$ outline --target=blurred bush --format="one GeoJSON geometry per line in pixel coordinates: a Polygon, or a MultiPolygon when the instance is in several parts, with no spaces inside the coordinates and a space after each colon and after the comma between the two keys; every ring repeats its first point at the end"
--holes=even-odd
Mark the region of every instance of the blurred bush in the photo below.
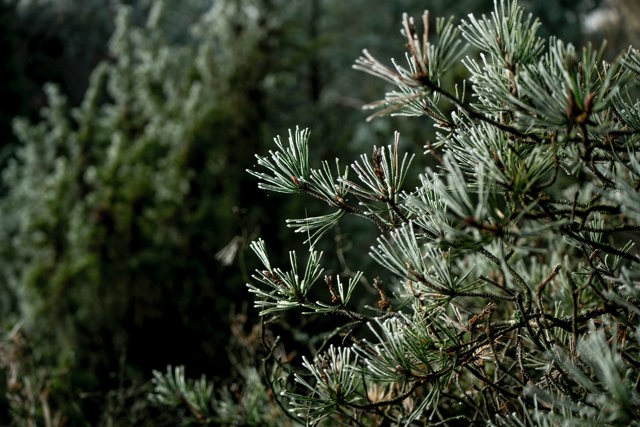
{"type": "Polygon", "coordinates": [[[3,172],[3,185],[9,190],[0,203],[2,218],[0,252],[2,256],[3,320],[6,325],[17,322],[35,369],[10,357],[5,365],[21,368],[12,390],[24,395],[30,377],[39,390],[20,397],[38,407],[37,414],[13,414],[24,420],[47,416],[44,403],[67,417],[97,421],[105,397],[95,393],[119,387],[118,369],[129,382],[149,375],[151,367],[177,360],[220,375],[229,368],[224,350],[230,301],[241,299],[243,292],[238,272],[226,266],[234,258],[228,254],[220,263],[213,257],[229,241],[238,245],[226,251],[238,252],[253,219],[243,215],[242,206],[262,199],[244,187],[242,166],[262,139],[261,123],[267,123],[262,83],[273,72],[268,63],[269,39],[278,24],[267,19],[268,10],[257,2],[216,2],[178,38],[169,37],[171,27],[161,3],[154,3],[143,25],[135,25],[132,7],[120,6],[106,58],[93,71],[85,94],[79,106],[71,107],[57,85],[46,85],[46,105],[38,122],[16,121],[14,127],[19,143],[3,172]],[[49,368],[43,378],[38,368],[49,368]]]}

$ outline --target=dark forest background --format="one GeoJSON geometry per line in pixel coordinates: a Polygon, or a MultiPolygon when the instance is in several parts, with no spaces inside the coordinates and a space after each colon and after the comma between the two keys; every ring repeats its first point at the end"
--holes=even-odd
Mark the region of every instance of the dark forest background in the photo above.
{"type": "MultiPolygon", "coordinates": [[[[248,242],[260,236],[279,245],[272,252],[277,256],[297,247],[283,219],[304,217],[306,205],[263,193],[245,170],[254,165],[254,154],[272,148],[272,138],[298,125],[311,128],[315,158],[348,158],[390,141],[396,128],[412,151],[420,153],[433,132],[419,123],[385,118],[366,123],[362,106],[384,91],[381,84],[350,69],[363,47],[381,57],[397,57],[401,13],[419,16],[427,7],[435,17],[487,12],[494,6],[489,1],[259,0],[118,1],[103,0],[1,0],[0,11],[0,311],[0,425],[160,425],[171,421],[147,400],[152,370],[165,370],[167,365],[185,365],[192,376],[205,375],[222,385],[234,384],[241,352],[256,320],[245,285],[256,262],[247,253],[248,242]]],[[[638,35],[637,11],[630,2],[528,0],[523,6],[543,20],[542,32],[579,44],[606,36],[616,51],[638,35]]],[[[363,253],[350,249],[368,244],[367,227],[356,222],[343,226],[333,239],[346,259],[366,261],[363,253]]],[[[310,337],[289,337],[292,343],[309,341],[310,337]]],[[[345,259],[326,260],[339,268],[345,259]]]]}

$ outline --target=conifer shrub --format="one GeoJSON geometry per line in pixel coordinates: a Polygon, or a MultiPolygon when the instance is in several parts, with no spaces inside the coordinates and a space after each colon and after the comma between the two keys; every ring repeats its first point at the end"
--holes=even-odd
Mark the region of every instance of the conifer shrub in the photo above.
{"type": "MultiPolygon", "coordinates": [[[[280,407],[288,425],[496,425],[501,426],[636,425],[640,416],[639,374],[640,254],[635,246],[640,226],[640,103],[637,98],[640,68],[640,51],[630,47],[611,62],[603,61],[604,48],[577,48],[554,37],[544,40],[537,34],[539,23],[512,0],[496,0],[491,15],[469,15],[459,22],[425,15],[418,22],[405,15],[401,25],[406,49],[405,60],[386,64],[365,50],[353,67],[382,79],[392,87],[381,100],[370,104],[375,116],[386,114],[425,118],[436,128],[436,136],[418,155],[403,154],[403,139],[396,133],[390,146],[376,147],[349,164],[342,159],[316,161],[308,156],[313,134],[297,127],[283,138],[276,138],[273,150],[257,156],[257,166],[249,171],[263,190],[322,200],[328,207],[326,212],[307,212],[286,222],[304,241],[308,249],[290,252],[287,265],[273,264],[267,241],[259,239],[250,244],[261,264],[247,285],[262,320],[262,376],[270,393],[264,419],[273,419],[272,406],[280,407]],[[372,223],[377,230],[377,244],[365,249],[378,266],[363,271],[346,264],[342,270],[324,268],[337,254],[317,250],[327,233],[350,215],[372,223]],[[293,348],[271,331],[284,330],[309,337],[307,349],[293,348]],[[323,318],[333,319],[332,327],[305,335],[304,325],[323,318]],[[467,77],[450,85],[445,77],[456,64],[466,67],[467,77]],[[431,167],[411,166],[419,155],[428,158],[431,167]]],[[[221,399],[204,380],[186,381],[182,370],[156,374],[153,400],[172,406],[188,406],[193,422],[232,424],[221,409],[241,400],[221,399]]],[[[264,392],[248,386],[242,399],[264,392]]]]}
{"type": "Polygon", "coordinates": [[[194,369],[222,375],[230,365],[225,353],[229,325],[227,319],[231,303],[243,290],[233,284],[242,280],[237,270],[228,267],[240,250],[254,213],[242,216],[236,207],[261,196],[240,189],[239,183],[250,178],[232,164],[247,162],[260,143],[260,129],[253,125],[264,120],[256,108],[246,107],[266,101],[255,94],[272,69],[266,69],[263,51],[273,21],[263,20],[264,10],[239,6],[238,2],[209,2],[204,14],[184,28],[176,29],[168,2],[153,2],[142,20],[133,7],[119,5],[107,57],[94,68],[83,101],[76,107],[55,83],[45,86],[46,106],[36,122],[20,117],[13,122],[17,142],[2,171],[0,206],[0,357],[1,393],[8,399],[0,407],[0,425],[10,418],[15,425],[140,425],[151,370],[169,363],[186,363],[194,369]],[[217,258],[216,254],[230,241],[236,246],[217,258]],[[214,313],[218,322],[196,322],[214,313]]]}

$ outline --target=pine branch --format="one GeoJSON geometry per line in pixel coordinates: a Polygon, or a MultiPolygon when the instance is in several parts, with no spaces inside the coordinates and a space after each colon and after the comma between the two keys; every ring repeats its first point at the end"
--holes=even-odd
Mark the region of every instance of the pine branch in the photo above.
{"type": "MultiPolygon", "coordinates": [[[[636,156],[640,119],[628,89],[638,78],[635,50],[610,65],[603,61],[603,51],[588,46],[581,50],[551,37],[547,45],[535,34],[540,23],[524,15],[516,1],[496,1],[491,17],[468,17],[457,29],[450,21],[436,20],[436,33],[431,32],[428,12],[421,17],[424,30],[420,35],[413,20],[404,14],[401,29],[407,45],[406,65],[385,66],[366,50],[353,67],[390,82],[396,89],[367,108],[383,108],[371,117],[386,114],[430,117],[441,131],[427,153],[438,160],[438,167],[424,171],[415,190],[402,189],[412,158],[399,156],[397,132],[393,147],[377,148],[351,165],[355,180],[336,164],[336,177],[327,166],[292,179],[297,190],[328,202],[338,212],[288,222],[300,232],[313,233],[308,241],[315,245],[320,235],[336,225],[344,212],[367,217],[379,225],[380,235],[368,254],[391,279],[384,288],[377,273],[364,307],[371,307],[375,296],[379,310],[367,315],[347,304],[356,279],[345,287],[337,275],[324,278],[332,303],[297,299],[308,315],[340,315],[349,319],[326,336],[313,362],[303,359],[309,377],[296,377],[304,392],[286,391],[292,405],[314,423],[332,417],[354,424],[403,422],[408,425],[427,415],[432,422],[463,419],[492,424],[505,419],[497,415],[512,410],[514,423],[562,416],[588,419],[599,405],[592,404],[614,386],[620,389],[617,412],[608,419],[625,420],[637,412],[632,382],[620,373],[639,364],[633,354],[640,346],[618,336],[618,346],[590,349],[583,344],[595,326],[599,338],[619,327],[627,332],[640,311],[636,255],[631,234],[639,231],[640,201],[640,161],[636,156]],[[445,88],[444,74],[457,61],[468,68],[474,102],[445,88]],[[480,59],[459,59],[463,40],[481,51],[480,59]],[[476,413],[469,417],[455,408],[462,401],[476,413]],[[454,107],[454,113],[443,114],[442,102],[454,107]],[[596,367],[596,354],[611,356],[596,367]],[[346,333],[338,350],[331,343],[346,333]],[[359,206],[348,205],[348,196],[357,198],[359,206]],[[355,327],[367,323],[370,334],[355,327]]],[[[253,174],[266,182],[280,182],[288,190],[286,152],[263,162],[272,176],[253,174]]],[[[271,280],[272,293],[256,293],[271,304],[288,292],[288,301],[295,300],[286,281],[271,280]]]]}

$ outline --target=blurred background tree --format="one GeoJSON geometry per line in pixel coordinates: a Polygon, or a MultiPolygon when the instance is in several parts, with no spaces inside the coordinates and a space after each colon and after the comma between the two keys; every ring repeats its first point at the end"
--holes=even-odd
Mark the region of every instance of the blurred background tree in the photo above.
{"type": "MultiPolygon", "coordinates": [[[[244,171],[254,163],[253,155],[294,122],[311,128],[316,141],[327,141],[315,154],[327,159],[387,141],[397,128],[418,152],[429,134],[420,124],[387,119],[365,124],[361,106],[383,90],[380,82],[364,81],[349,68],[364,46],[380,57],[390,57],[397,51],[387,35],[398,33],[401,12],[419,13],[425,2],[414,0],[379,2],[372,0],[192,0],[180,2],[89,0],[1,0],[0,5],[1,109],[0,116],[0,196],[0,324],[4,336],[0,357],[4,379],[0,388],[8,398],[0,407],[0,422],[82,425],[134,424],[168,422],[166,413],[151,422],[150,409],[139,403],[151,371],[172,364],[186,364],[191,373],[227,378],[232,364],[225,350],[229,337],[229,311],[247,300],[245,242],[258,234],[289,248],[289,233],[279,220],[304,209],[291,201],[263,194],[244,171]]],[[[540,2],[530,0],[527,5],[567,41],[582,42],[582,19],[602,5],[598,1],[540,2]]],[[[469,0],[454,3],[434,0],[427,6],[437,15],[490,11],[491,3],[469,0]]],[[[366,239],[356,224],[344,233],[354,239],[366,239]]]]}

